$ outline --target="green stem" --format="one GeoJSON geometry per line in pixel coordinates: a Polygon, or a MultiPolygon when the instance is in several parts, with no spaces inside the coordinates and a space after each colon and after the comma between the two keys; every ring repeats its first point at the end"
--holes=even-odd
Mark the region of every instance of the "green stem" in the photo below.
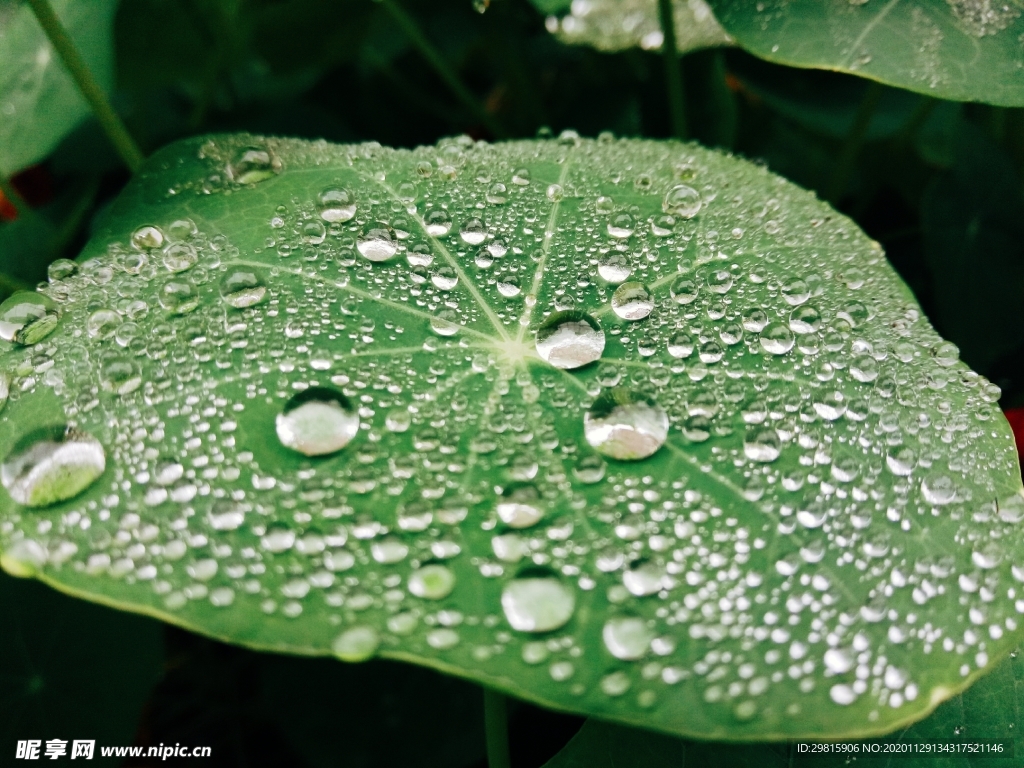
{"type": "Polygon", "coordinates": [[[673,136],[680,139],[686,139],[687,129],[683,87],[680,64],[676,41],[672,0],[658,0],[659,17],[663,35],[663,54],[668,102],[673,136]]]}
{"type": "Polygon", "coordinates": [[[103,130],[132,173],[137,172],[144,160],[144,156],[128,132],[124,124],[114,110],[52,8],[48,0],[27,0],[42,28],[83,96],[88,102],[103,130]]]}
{"type": "Polygon", "coordinates": [[[883,92],[883,86],[875,81],[867,85],[866,90],[855,116],[854,121],[841,149],[834,171],[826,188],[825,199],[835,204],[847,187],[855,162],[863,144],[869,126],[883,92]]]}
{"type": "Polygon", "coordinates": [[[507,722],[506,699],[504,695],[488,688],[484,688],[484,706],[486,741],[488,762],[489,768],[510,768],[511,764],[510,758],[507,722]]]}
{"type": "Polygon", "coordinates": [[[501,126],[489,112],[481,105],[438,51],[423,34],[416,22],[395,0],[379,0],[399,27],[460,102],[497,138],[503,137],[505,133],[501,126]]]}
{"type": "Polygon", "coordinates": [[[6,177],[0,175],[0,192],[11,204],[19,217],[24,218],[34,215],[34,213],[25,200],[6,177]]]}

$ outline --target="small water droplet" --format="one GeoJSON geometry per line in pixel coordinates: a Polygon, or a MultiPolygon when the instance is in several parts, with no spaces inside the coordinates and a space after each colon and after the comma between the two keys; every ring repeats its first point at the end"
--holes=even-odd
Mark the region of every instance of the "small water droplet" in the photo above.
{"type": "Polygon", "coordinates": [[[637,616],[619,616],[607,620],[603,626],[602,635],[604,643],[609,652],[615,657],[622,660],[635,660],[641,658],[646,654],[656,634],[648,628],[645,620],[637,616]]]}
{"type": "Polygon", "coordinates": [[[449,595],[455,587],[455,577],[451,570],[440,564],[428,564],[416,570],[409,576],[408,585],[410,593],[421,598],[433,600],[439,600],[449,595]]]}
{"type": "Polygon", "coordinates": [[[229,177],[238,184],[246,185],[259,183],[274,176],[282,170],[281,162],[269,149],[257,147],[246,147],[237,151],[228,165],[227,170],[229,177]]]}

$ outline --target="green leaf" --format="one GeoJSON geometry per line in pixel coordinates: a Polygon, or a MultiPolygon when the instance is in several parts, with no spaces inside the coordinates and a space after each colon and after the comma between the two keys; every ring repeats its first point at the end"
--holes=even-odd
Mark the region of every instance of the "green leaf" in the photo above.
{"type": "Polygon", "coordinates": [[[722,26],[740,47],[762,58],[786,65],[843,71],[939,98],[963,101],[978,101],[1005,106],[1024,106],[1024,46],[1020,45],[1024,30],[1024,17],[1017,3],[994,4],[956,1],[944,3],[919,0],[878,2],[826,3],[808,0],[751,4],[742,0],[708,0],[722,26]]]}
{"type": "Polygon", "coordinates": [[[6,760],[14,758],[17,740],[67,739],[70,757],[72,740],[95,740],[95,758],[101,763],[99,746],[131,745],[143,705],[162,672],[163,651],[160,625],[153,621],[71,599],[37,583],[14,579],[0,572],[0,749],[6,760]]]}
{"type": "MultiPolygon", "coordinates": [[[[89,107],[53,50],[28,5],[17,0],[3,0],[0,4],[0,60],[4,63],[0,73],[0,174],[8,176],[46,157],[89,113],[89,107]]],[[[116,0],[100,0],[88,3],[77,3],[70,0],[53,0],[54,8],[93,74],[104,89],[110,90],[113,78],[112,30],[116,0]]]]}
{"type": "Polygon", "coordinates": [[[557,140],[490,145],[463,138],[412,151],[236,136],[184,141],[158,153],[113,205],[74,273],[63,264],[44,294],[14,297],[0,308],[0,331],[17,341],[0,360],[12,393],[0,420],[4,458],[0,537],[4,566],[125,609],[147,612],[214,637],[262,649],[356,660],[376,655],[433,666],[544,705],[679,734],[738,740],[879,734],[921,717],[997,663],[1022,637],[1016,591],[1024,500],[1010,428],[993,405],[999,390],[967,369],[932,329],[875,244],[825,204],[758,166],[692,145],[634,140],[584,141],[569,132],[557,140]]]}
{"type": "MultiPolygon", "coordinates": [[[[547,25],[563,42],[589,45],[599,50],[612,52],[638,47],[648,50],[660,49],[663,38],[658,13],[657,0],[594,0],[574,5],[556,0],[531,0],[542,13],[549,14],[547,25]]],[[[705,0],[677,0],[673,3],[677,49],[680,53],[730,44],[732,40],[719,24],[705,0]]]]}
{"type": "Polygon", "coordinates": [[[826,768],[848,763],[853,755],[857,766],[891,766],[895,757],[903,768],[949,768],[978,765],[1000,768],[1018,765],[1024,742],[1020,735],[1024,725],[1024,667],[1016,651],[972,687],[943,704],[927,718],[886,738],[851,743],[857,751],[847,755],[799,753],[795,744],[771,744],[741,745],[683,740],[590,719],[580,731],[544,768],[676,768],[682,765],[727,765],[739,768],[826,768]],[[982,755],[939,753],[912,755],[899,751],[936,742],[961,742],[965,745],[984,739],[1004,741],[1002,756],[997,753],[982,755]],[[1006,757],[1008,745],[1005,741],[1012,742],[1012,756],[1006,757]]]}

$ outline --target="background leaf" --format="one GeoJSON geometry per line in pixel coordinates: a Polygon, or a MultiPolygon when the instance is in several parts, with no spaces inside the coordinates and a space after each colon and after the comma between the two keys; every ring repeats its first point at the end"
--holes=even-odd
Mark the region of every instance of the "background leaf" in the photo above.
{"type": "Polygon", "coordinates": [[[95,761],[101,765],[114,763],[100,759],[99,746],[124,746],[132,744],[144,702],[162,672],[161,626],[152,620],[112,610],[65,596],[36,582],[16,579],[0,572],[0,749],[5,761],[13,760],[18,739],[62,739],[70,742],[75,739],[96,740],[95,761]]]}
{"type": "MultiPolygon", "coordinates": [[[[0,77],[0,173],[8,176],[45,158],[70,131],[89,114],[89,108],[47,40],[28,5],[17,0],[3,0],[0,4],[0,61],[4,62],[0,77]]],[[[113,76],[112,27],[117,0],[98,0],[88,3],[78,3],[71,0],[54,0],[53,7],[99,83],[106,90],[111,89],[113,76]]]]}
{"type": "MultiPolygon", "coordinates": [[[[463,138],[412,151],[236,136],[184,142],[159,153],[112,207],[73,275],[65,264],[45,291],[62,317],[49,337],[37,325],[19,330],[40,341],[5,353],[11,396],[0,423],[8,455],[0,531],[4,565],[88,596],[250,647],[355,660],[375,654],[437,667],[549,706],[685,734],[742,739],[879,733],[915,720],[996,663],[1021,635],[1014,586],[1023,504],[1011,430],[990,404],[997,396],[928,325],[874,242],[809,194],[747,162],[691,145],[627,140],[585,141],[568,132],[558,140],[490,145],[463,138]],[[553,367],[533,336],[556,310],[588,312],[605,337],[600,363],[569,371],[553,367]],[[15,460],[29,447],[51,451],[39,430],[70,421],[74,447],[25,475],[15,460]],[[34,508],[80,476],[93,483],[80,496],[34,508]],[[320,403],[314,420],[290,424],[304,397],[320,403]]],[[[3,306],[7,335],[17,323],[17,297],[3,306]]]]}
{"type": "MultiPolygon", "coordinates": [[[[599,50],[612,52],[637,47],[647,50],[660,49],[663,38],[658,13],[657,0],[591,0],[585,3],[573,4],[553,0],[531,0],[539,10],[549,15],[548,28],[566,43],[590,45],[599,50]]],[[[679,53],[730,44],[731,39],[717,22],[705,0],[674,0],[673,7],[676,31],[676,45],[679,53]]]]}
{"type": "Polygon", "coordinates": [[[742,0],[709,0],[720,23],[741,47],[760,57],[783,64],[848,72],[917,92],[951,100],[976,101],[1005,106],[1024,106],[1024,46],[1019,42],[1024,31],[1024,16],[1017,3],[931,2],[912,0],[908,2],[822,3],[811,0],[751,4],[742,0]]]}

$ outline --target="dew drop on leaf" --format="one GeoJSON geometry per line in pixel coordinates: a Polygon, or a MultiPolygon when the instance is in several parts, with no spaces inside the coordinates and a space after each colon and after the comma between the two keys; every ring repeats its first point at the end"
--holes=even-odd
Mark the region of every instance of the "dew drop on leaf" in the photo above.
{"type": "Polygon", "coordinates": [[[572,589],[555,575],[542,572],[526,572],[509,581],[503,588],[501,599],[502,609],[510,625],[517,631],[535,633],[552,631],[565,625],[571,618],[575,609],[575,595],[572,589]]]}
{"type": "Polygon", "coordinates": [[[283,445],[307,456],[323,456],[339,451],[351,442],[359,429],[359,419],[348,398],[336,390],[324,387],[312,387],[297,394],[288,401],[276,419],[277,436],[283,445]]]}
{"type": "Polygon", "coordinates": [[[622,387],[614,387],[601,393],[584,415],[584,431],[587,442],[596,450],[609,457],[622,460],[635,460],[649,457],[664,445],[668,435],[669,423],[667,414],[651,397],[622,387]]]}
{"type": "Polygon", "coordinates": [[[33,431],[18,440],[0,466],[0,479],[13,500],[25,506],[38,508],[45,507],[73,498],[90,486],[102,475],[106,467],[106,454],[102,445],[94,437],[69,426],[57,426],[33,431]]]}

